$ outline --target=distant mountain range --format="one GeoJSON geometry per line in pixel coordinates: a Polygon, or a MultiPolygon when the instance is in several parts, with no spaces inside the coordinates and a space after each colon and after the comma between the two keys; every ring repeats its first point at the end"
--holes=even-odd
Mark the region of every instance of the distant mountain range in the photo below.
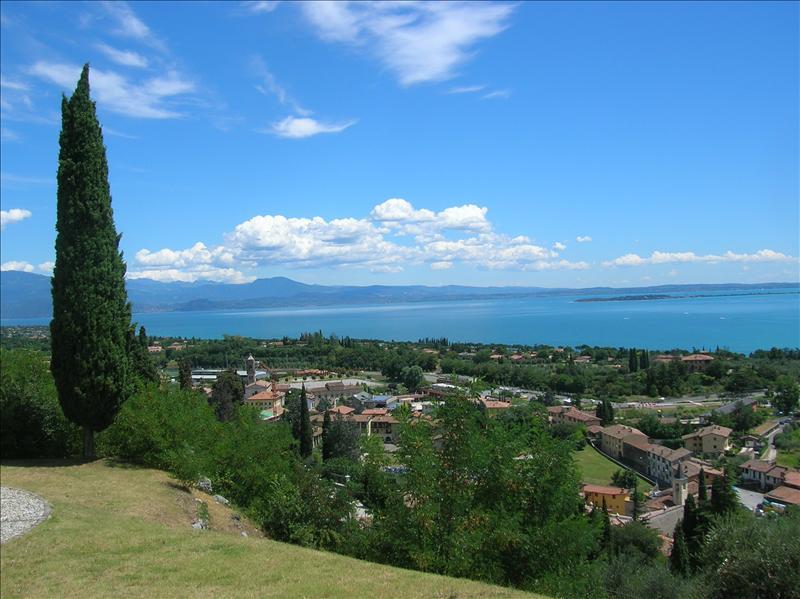
{"type": "MultiPolygon", "coordinates": [[[[376,304],[418,301],[442,301],[562,295],[605,296],[612,294],[656,294],[727,290],[740,291],[760,289],[799,289],[795,283],[676,285],[631,288],[600,287],[579,289],[528,287],[476,287],[452,285],[436,287],[418,285],[406,286],[373,285],[369,286],[329,286],[304,284],[284,277],[274,277],[256,280],[248,284],[196,283],[166,283],[145,279],[127,280],[128,295],[135,312],[195,311],[233,309],[250,309],[293,306],[316,306],[350,304],[376,304]]],[[[49,317],[51,313],[51,294],[50,277],[18,271],[0,272],[0,313],[4,319],[49,317]]]]}

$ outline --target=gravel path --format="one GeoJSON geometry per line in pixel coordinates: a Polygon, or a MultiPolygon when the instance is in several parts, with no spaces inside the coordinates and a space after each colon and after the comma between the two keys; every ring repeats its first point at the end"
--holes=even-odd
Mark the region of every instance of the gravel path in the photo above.
{"type": "Polygon", "coordinates": [[[51,509],[50,505],[40,497],[30,492],[8,487],[0,487],[0,543],[4,543],[23,534],[43,521],[49,516],[51,509]]]}

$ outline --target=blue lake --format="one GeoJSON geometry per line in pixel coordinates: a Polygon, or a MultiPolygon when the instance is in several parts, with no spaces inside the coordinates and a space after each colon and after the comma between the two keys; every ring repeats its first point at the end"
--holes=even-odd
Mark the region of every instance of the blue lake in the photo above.
{"type": "MultiPolygon", "coordinates": [[[[425,337],[446,337],[452,341],[469,341],[485,343],[620,346],[659,349],[684,348],[713,349],[717,346],[739,352],[772,347],[800,347],[800,294],[782,289],[774,293],[707,296],[660,300],[632,301],[576,302],[579,296],[531,297],[526,298],[363,305],[190,312],[140,313],[133,318],[152,335],[216,338],[231,334],[263,338],[296,337],[305,332],[322,330],[325,334],[391,340],[415,340],[425,337]]],[[[2,320],[2,325],[23,324],[46,324],[48,319],[2,320]]]]}

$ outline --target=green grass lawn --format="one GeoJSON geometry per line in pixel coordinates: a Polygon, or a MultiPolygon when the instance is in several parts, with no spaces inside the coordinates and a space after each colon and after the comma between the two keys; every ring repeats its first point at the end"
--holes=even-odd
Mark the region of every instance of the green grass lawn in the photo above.
{"type": "MultiPolygon", "coordinates": [[[[599,452],[590,446],[586,446],[582,450],[575,452],[575,458],[582,474],[581,482],[600,485],[610,486],[613,473],[622,468],[604,456],[599,452]]],[[[653,486],[647,481],[639,476],[640,484],[639,489],[643,492],[648,492],[653,486]]]]}
{"type": "Polygon", "coordinates": [[[197,531],[189,527],[197,509],[193,496],[176,486],[165,472],[153,470],[110,466],[105,460],[86,464],[56,462],[0,466],[1,484],[34,492],[46,498],[54,508],[50,518],[30,532],[3,545],[0,554],[0,595],[5,599],[20,597],[439,597],[538,597],[530,594],[471,581],[409,571],[257,538],[253,526],[245,525],[251,534],[246,539],[232,523],[230,510],[209,500],[211,527],[217,530],[197,531]]]}

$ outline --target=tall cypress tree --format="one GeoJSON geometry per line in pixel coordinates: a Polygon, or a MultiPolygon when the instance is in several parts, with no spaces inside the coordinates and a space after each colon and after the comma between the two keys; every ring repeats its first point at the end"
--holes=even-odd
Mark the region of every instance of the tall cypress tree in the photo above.
{"type": "Polygon", "coordinates": [[[313,434],[310,421],[306,390],[304,384],[301,389],[300,402],[300,453],[303,458],[310,456],[313,450],[313,434]]]}
{"type": "Polygon", "coordinates": [[[332,441],[330,437],[331,425],[331,418],[330,413],[326,410],[323,417],[322,438],[322,456],[323,460],[329,460],[332,456],[332,441]]]}
{"type": "Polygon", "coordinates": [[[179,384],[181,389],[192,389],[191,362],[187,359],[182,359],[179,363],[179,384]]]}
{"type": "Polygon", "coordinates": [[[638,369],[637,353],[635,348],[630,348],[629,353],[628,360],[629,372],[636,372],[638,369]]]}
{"type": "Polygon", "coordinates": [[[702,467],[699,474],[698,485],[698,500],[701,506],[707,501],[708,497],[706,483],[705,471],[702,467]]]}
{"type": "Polygon", "coordinates": [[[133,391],[133,375],[129,351],[131,309],[127,299],[125,284],[126,266],[119,248],[119,236],[114,225],[105,148],[89,86],[89,64],[83,70],[72,98],[62,97],[62,123],[57,181],[56,258],[52,281],[53,317],[51,324],[52,351],[51,367],[61,406],[67,418],[83,428],[83,456],[88,459],[94,456],[94,432],[102,431],[112,423],[120,407],[133,391]]]}
{"type": "Polygon", "coordinates": [[[688,550],[682,526],[682,522],[680,519],[675,526],[673,537],[673,545],[669,560],[671,571],[677,575],[684,576],[689,573],[690,565],[688,550]]]}

